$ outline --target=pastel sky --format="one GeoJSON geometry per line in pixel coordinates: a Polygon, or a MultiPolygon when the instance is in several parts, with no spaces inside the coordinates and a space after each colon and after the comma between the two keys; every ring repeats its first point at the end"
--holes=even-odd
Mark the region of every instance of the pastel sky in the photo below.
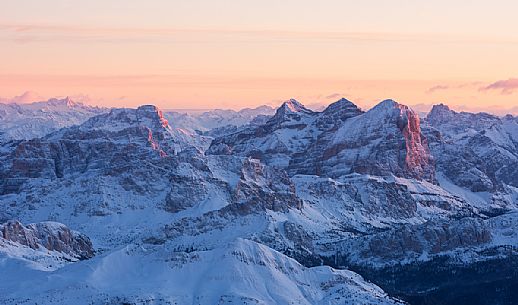
{"type": "Polygon", "coordinates": [[[15,0],[0,3],[0,97],[6,99],[31,90],[41,97],[72,96],[100,105],[129,106],[152,103],[164,108],[238,108],[272,104],[293,97],[307,104],[328,103],[343,96],[366,108],[382,99],[393,98],[403,103],[420,107],[441,102],[460,108],[500,112],[518,112],[518,2],[511,0],[459,0],[455,1],[377,0],[350,1],[346,0],[265,0],[259,1],[237,0],[88,0],[15,0]]]}

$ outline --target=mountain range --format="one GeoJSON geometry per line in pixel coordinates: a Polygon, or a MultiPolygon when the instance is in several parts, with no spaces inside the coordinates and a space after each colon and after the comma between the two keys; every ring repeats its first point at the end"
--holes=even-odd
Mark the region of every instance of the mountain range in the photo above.
{"type": "Polygon", "coordinates": [[[276,110],[266,107],[236,111],[210,111],[199,114],[164,112],[152,105],[108,109],[86,106],[67,99],[24,105],[1,104],[0,197],[0,304],[503,304],[514,304],[518,298],[518,248],[518,117],[456,112],[441,103],[422,118],[408,106],[387,99],[366,112],[344,98],[320,111],[312,111],[294,99],[286,101],[276,110]]]}

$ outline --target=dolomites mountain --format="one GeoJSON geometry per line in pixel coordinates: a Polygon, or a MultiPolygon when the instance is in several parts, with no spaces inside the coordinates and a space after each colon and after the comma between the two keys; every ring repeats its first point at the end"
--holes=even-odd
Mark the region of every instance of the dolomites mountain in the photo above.
{"type": "Polygon", "coordinates": [[[315,174],[324,176],[337,177],[345,174],[356,173],[379,175],[393,174],[399,176],[434,181],[434,167],[427,143],[421,132],[419,118],[416,113],[407,107],[390,100],[386,100],[364,114],[349,101],[342,99],[320,113],[313,112],[294,100],[287,101],[279,108],[274,116],[263,125],[250,127],[242,131],[223,137],[215,139],[208,150],[209,154],[228,154],[255,157],[268,164],[285,168],[291,173],[315,174]]]}
{"type": "Polygon", "coordinates": [[[425,119],[430,127],[430,139],[434,141],[433,146],[439,162],[439,169],[450,179],[458,185],[468,188],[476,192],[505,189],[507,185],[518,188],[518,138],[517,129],[518,123],[517,119],[510,115],[502,118],[483,113],[477,114],[454,112],[444,105],[436,105],[425,119]]]}
{"type": "Polygon", "coordinates": [[[366,112],[342,98],[321,112],[311,111],[295,100],[286,101],[270,116],[240,115],[226,127],[217,123],[187,127],[178,115],[165,114],[155,106],[106,110],[77,125],[59,129],[36,138],[5,142],[0,148],[0,285],[0,304],[20,304],[28,300],[42,304],[401,304],[459,304],[512,304],[518,277],[510,266],[518,265],[515,246],[518,242],[518,187],[517,182],[518,120],[511,116],[502,118],[484,114],[455,113],[443,105],[435,106],[428,116],[422,119],[409,107],[387,99],[366,112]]]}

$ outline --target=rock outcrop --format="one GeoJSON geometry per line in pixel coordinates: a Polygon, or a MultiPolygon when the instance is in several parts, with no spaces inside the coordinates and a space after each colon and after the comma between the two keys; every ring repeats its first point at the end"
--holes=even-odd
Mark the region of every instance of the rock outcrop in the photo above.
{"type": "Polygon", "coordinates": [[[94,256],[94,251],[90,239],[85,235],[71,230],[61,223],[51,222],[43,222],[31,224],[24,226],[18,221],[13,220],[0,225],[1,238],[34,249],[44,248],[50,251],[55,251],[64,253],[78,259],[87,259],[94,256]]]}
{"type": "Polygon", "coordinates": [[[255,210],[263,210],[286,211],[290,208],[302,209],[302,200],[298,198],[295,192],[295,186],[286,173],[281,169],[272,168],[261,164],[259,160],[255,159],[245,159],[241,172],[241,177],[235,189],[232,202],[232,206],[241,213],[248,213],[255,210]]]}

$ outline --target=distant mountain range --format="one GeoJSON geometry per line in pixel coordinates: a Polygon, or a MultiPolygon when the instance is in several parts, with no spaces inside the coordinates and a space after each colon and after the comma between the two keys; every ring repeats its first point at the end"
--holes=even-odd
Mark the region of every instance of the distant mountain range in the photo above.
{"type": "Polygon", "coordinates": [[[132,109],[90,107],[64,99],[26,105],[0,104],[1,140],[0,151],[0,304],[471,304],[514,304],[518,298],[518,162],[518,117],[454,112],[445,105],[437,105],[424,117],[394,100],[385,100],[366,112],[342,98],[321,111],[310,110],[296,100],[288,100],[276,109],[265,107],[238,111],[218,110],[196,113],[163,112],[151,104],[132,109]]]}
{"type": "Polygon", "coordinates": [[[69,97],[64,99],[51,99],[47,101],[26,104],[8,103],[4,104],[0,103],[0,140],[17,139],[29,139],[43,136],[53,131],[66,127],[83,123],[89,118],[107,111],[108,109],[89,106],[79,103],[74,102],[69,97]]]}

